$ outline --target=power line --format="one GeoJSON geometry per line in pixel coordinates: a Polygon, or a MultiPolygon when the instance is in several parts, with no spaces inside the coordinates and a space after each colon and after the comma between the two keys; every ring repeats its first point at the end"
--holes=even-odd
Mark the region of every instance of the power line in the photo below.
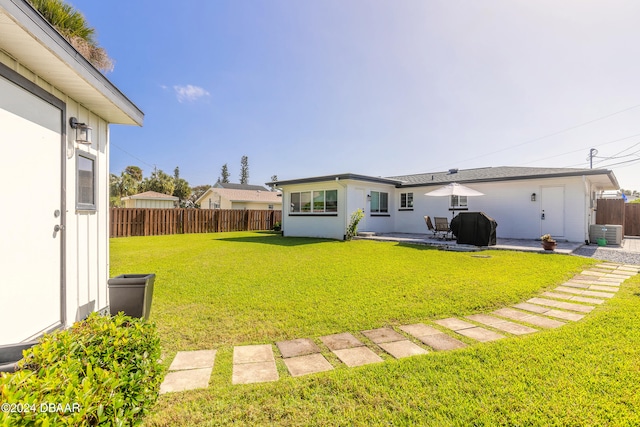
{"type": "Polygon", "coordinates": [[[120,147],[112,142],[111,141],[111,145],[135,159],[150,167],[154,168],[157,166],[148,163],[125,150],[120,147]]]}
{"type": "Polygon", "coordinates": [[[593,123],[599,121],[603,120],[608,118],[640,107],[640,103],[636,105],[632,106],[594,119],[569,127],[529,140],[523,142],[509,147],[484,154],[471,158],[460,161],[458,162],[461,163],[492,155],[525,145],[558,135],[593,123]]]}
{"type": "MultiPolygon", "coordinates": [[[[525,165],[555,158],[560,157],[578,152],[581,152],[588,149],[588,147],[585,147],[551,156],[543,158],[532,160],[528,162],[520,163],[520,165],[525,165]]],[[[628,139],[635,137],[640,136],[640,132],[632,135],[605,142],[600,144],[591,144],[591,147],[599,147],[628,139]]],[[[622,150],[625,151],[627,150],[622,150]]]]}

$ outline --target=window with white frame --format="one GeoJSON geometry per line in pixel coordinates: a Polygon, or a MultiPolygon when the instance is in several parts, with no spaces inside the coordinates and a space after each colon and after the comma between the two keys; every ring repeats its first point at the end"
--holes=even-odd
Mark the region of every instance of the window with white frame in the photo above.
{"type": "Polygon", "coordinates": [[[95,168],[96,156],[83,152],[77,151],[76,172],[76,208],[79,210],[96,210],[96,183],[95,168]]]}
{"type": "Polygon", "coordinates": [[[292,213],[337,213],[338,208],[337,197],[337,190],[313,190],[315,191],[295,192],[291,192],[290,211],[292,213]]]}
{"type": "Polygon", "coordinates": [[[384,192],[372,191],[370,193],[371,198],[370,211],[372,213],[388,213],[388,193],[384,192]]]}
{"type": "Polygon", "coordinates": [[[467,196],[465,196],[451,195],[450,203],[450,207],[455,209],[456,208],[466,208],[468,207],[467,202],[467,196]]]}
{"type": "Polygon", "coordinates": [[[413,195],[412,191],[407,193],[401,193],[400,196],[400,209],[412,209],[413,207],[413,195]]]}

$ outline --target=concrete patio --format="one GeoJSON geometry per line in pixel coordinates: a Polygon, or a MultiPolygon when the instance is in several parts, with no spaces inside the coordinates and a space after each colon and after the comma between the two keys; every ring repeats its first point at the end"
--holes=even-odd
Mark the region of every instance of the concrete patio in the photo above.
{"type": "MultiPolygon", "coordinates": [[[[437,238],[430,234],[408,233],[363,233],[358,235],[355,239],[384,241],[391,241],[414,244],[420,244],[438,247],[444,250],[460,251],[489,250],[512,250],[530,252],[549,252],[542,249],[540,240],[534,239],[521,239],[497,238],[497,244],[493,246],[483,246],[461,245],[457,244],[455,238],[452,240],[437,238]]],[[[625,236],[621,245],[607,245],[605,249],[627,252],[635,252],[640,253],[640,237],[632,236],[625,236]]],[[[557,241],[557,247],[554,252],[559,253],[570,254],[582,247],[587,246],[583,242],[575,242],[557,241]]],[[[587,247],[597,248],[597,245],[592,244],[587,247]]]]}

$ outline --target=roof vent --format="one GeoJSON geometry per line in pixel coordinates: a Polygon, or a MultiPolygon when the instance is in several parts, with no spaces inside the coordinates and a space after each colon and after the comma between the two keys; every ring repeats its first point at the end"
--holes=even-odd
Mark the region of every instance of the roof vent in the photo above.
{"type": "Polygon", "coordinates": [[[448,173],[450,174],[454,174],[458,173],[458,169],[456,168],[451,168],[453,169],[449,169],[448,173]]]}

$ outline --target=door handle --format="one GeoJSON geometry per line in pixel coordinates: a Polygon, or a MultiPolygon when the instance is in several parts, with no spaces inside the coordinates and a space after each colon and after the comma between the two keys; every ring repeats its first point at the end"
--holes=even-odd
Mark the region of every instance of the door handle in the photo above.
{"type": "Polygon", "coordinates": [[[54,227],[54,231],[57,232],[62,231],[60,230],[64,230],[64,225],[60,225],[56,224],[54,227]]]}

